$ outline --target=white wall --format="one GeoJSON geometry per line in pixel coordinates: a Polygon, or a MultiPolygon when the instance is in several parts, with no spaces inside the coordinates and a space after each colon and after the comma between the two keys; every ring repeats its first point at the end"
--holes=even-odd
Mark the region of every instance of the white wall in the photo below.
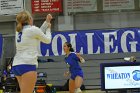
{"type": "Polygon", "coordinates": [[[89,14],[81,14],[75,15],[75,21],[74,19],[75,23],[74,21],[75,25],[75,29],[77,30],[81,30],[81,29],[85,30],[90,29],[114,29],[118,28],[133,27],[140,27],[140,12],[119,12],[121,13],[117,12],[119,13],[105,13],[89,14]]]}

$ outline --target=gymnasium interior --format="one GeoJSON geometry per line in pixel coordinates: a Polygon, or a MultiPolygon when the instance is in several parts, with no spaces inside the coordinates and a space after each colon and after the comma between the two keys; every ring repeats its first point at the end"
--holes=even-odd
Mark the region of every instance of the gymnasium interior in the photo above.
{"type": "Polygon", "coordinates": [[[34,20],[34,26],[40,27],[44,21],[47,14],[52,14],[53,18],[51,22],[52,26],[51,28],[52,36],[52,40],[51,44],[40,43],[39,50],[38,62],[39,64],[37,70],[38,75],[36,85],[33,93],[68,93],[68,81],[70,77],[64,77],[64,72],[68,69],[65,62],[65,54],[63,50],[63,42],[71,42],[75,52],[80,53],[85,60],[85,64],[80,64],[83,70],[84,74],[84,79],[83,83],[81,87],[82,93],[140,93],[140,29],[140,0],[0,0],[0,93],[19,93],[20,90],[16,79],[14,74],[10,72],[12,62],[16,52],[15,40],[16,24],[16,16],[20,11],[26,10],[30,12],[34,20]]]}

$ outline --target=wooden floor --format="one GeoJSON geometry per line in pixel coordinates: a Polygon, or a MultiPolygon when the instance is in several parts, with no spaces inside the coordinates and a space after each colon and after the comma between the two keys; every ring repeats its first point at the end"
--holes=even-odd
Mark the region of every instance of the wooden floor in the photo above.
{"type": "MultiPolygon", "coordinates": [[[[98,90],[87,90],[89,91],[85,90],[87,91],[82,91],[82,93],[105,93],[105,92],[98,90]]],[[[70,93],[68,91],[64,91],[62,92],[55,92],[58,93],[70,93]]],[[[20,93],[18,92],[7,92],[10,93],[20,93]]],[[[0,91],[0,93],[5,93],[1,91],[0,91]]]]}
{"type": "MultiPolygon", "coordinates": [[[[87,91],[83,91],[83,93],[106,93],[104,91],[96,90],[85,90],[87,91]]],[[[70,93],[66,91],[62,91],[64,92],[56,92],[59,93],[70,93]]]]}
{"type": "MultiPolygon", "coordinates": [[[[130,90],[126,90],[128,91],[123,92],[125,91],[121,92],[123,91],[108,91],[108,93],[140,93],[140,90],[135,91],[137,90],[134,91],[130,90]]],[[[105,91],[95,90],[84,90],[86,91],[82,91],[82,93],[107,93],[105,91]]],[[[70,93],[66,91],[62,91],[64,92],[55,92],[58,93],[70,93]]]]}

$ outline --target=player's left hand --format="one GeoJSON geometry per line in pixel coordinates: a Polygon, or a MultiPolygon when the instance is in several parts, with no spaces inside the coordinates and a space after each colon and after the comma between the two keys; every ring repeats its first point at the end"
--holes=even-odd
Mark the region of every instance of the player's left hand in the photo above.
{"type": "Polygon", "coordinates": [[[80,53],[76,53],[77,57],[80,59],[80,63],[85,63],[85,61],[83,57],[82,58],[80,53]]]}
{"type": "Polygon", "coordinates": [[[51,23],[48,23],[48,28],[51,28],[51,23]]]}
{"type": "Polygon", "coordinates": [[[51,14],[49,14],[46,16],[46,20],[49,24],[50,22],[53,18],[51,14]]]}
{"type": "Polygon", "coordinates": [[[80,53],[76,53],[77,57],[80,58],[81,56],[81,54],[80,53]]]}

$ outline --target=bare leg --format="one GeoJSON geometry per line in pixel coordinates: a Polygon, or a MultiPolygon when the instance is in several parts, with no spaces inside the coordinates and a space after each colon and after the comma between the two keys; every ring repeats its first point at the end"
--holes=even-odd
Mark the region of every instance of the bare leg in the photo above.
{"type": "Polygon", "coordinates": [[[37,73],[35,71],[31,71],[29,72],[28,72],[22,75],[21,84],[21,93],[32,93],[34,89],[35,84],[37,79],[37,73]]]}
{"type": "MultiPolygon", "coordinates": [[[[83,78],[79,76],[78,75],[75,79],[75,89],[80,89],[81,86],[83,82],[83,78]]],[[[79,93],[83,93],[81,92],[76,92],[79,93]]]]}
{"type": "Polygon", "coordinates": [[[74,93],[75,89],[75,81],[71,79],[69,81],[69,93],[74,93]]]}

